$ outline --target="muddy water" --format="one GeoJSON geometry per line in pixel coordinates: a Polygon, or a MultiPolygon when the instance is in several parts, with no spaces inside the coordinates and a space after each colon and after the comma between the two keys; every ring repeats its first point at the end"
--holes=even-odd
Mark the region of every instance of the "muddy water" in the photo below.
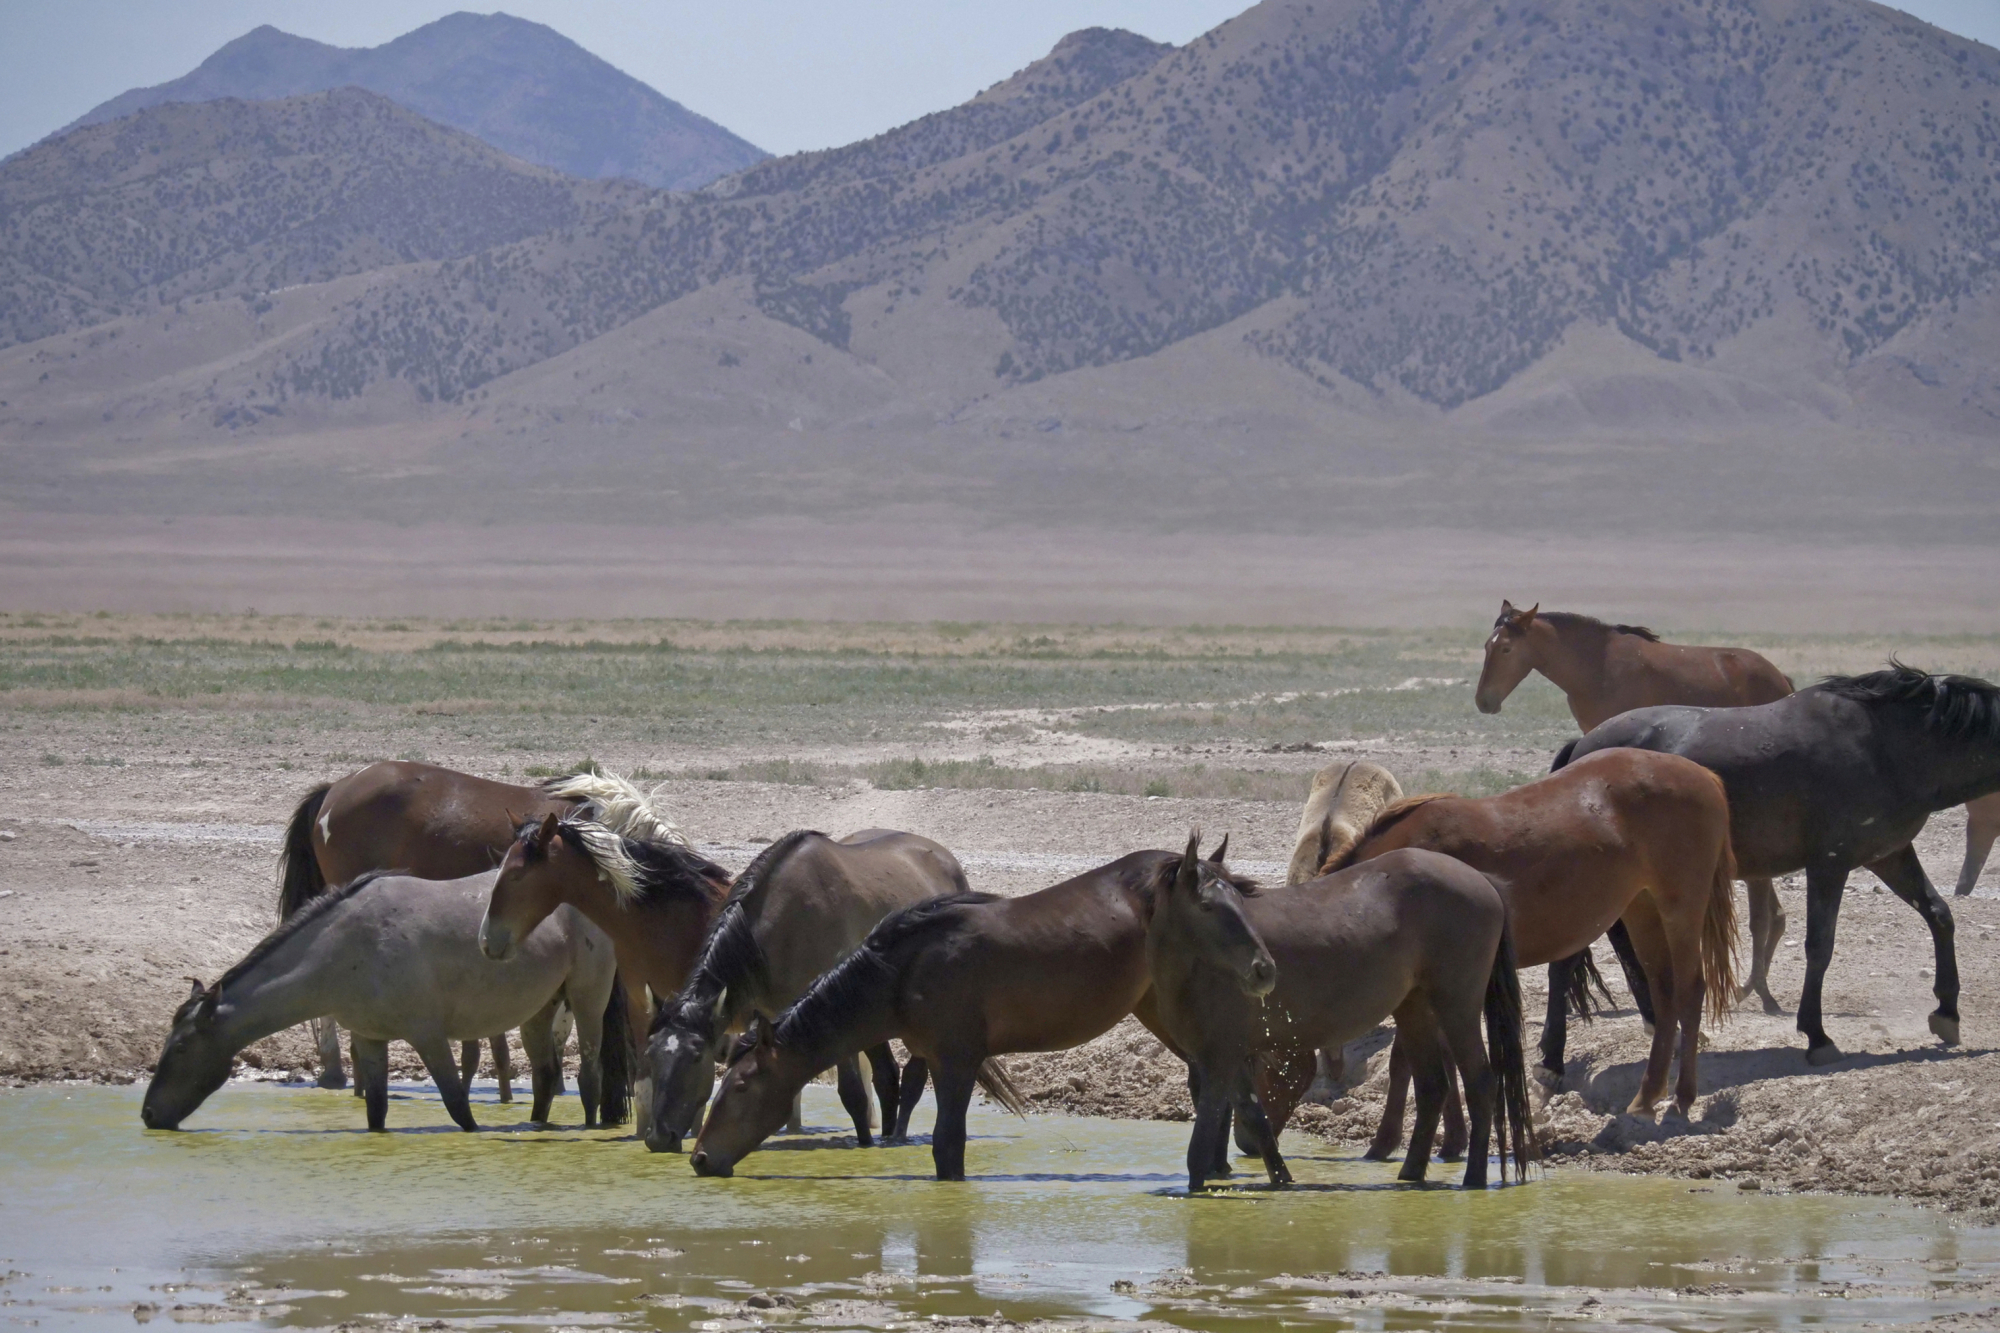
{"type": "MultiPolygon", "coordinates": [[[[651,1156],[628,1138],[522,1128],[520,1107],[479,1104],[488,1132],[459,1134],[423,1089],[406,1088],[390,1108],[391,1134],[368,1136],[351,1096],[295,1087],[231,1084],[174,1135],[140,1130],[137,1089],[53,1086],[0,1094],[0,1322],[130,1327],[133,1321],[447,1327],[866,1328],[943,1321],[1142,1319],[1195,1330],[1293,1324],[1331,1328],[1537,1329],[1576,1316],[1602,1327],[1722,1329],[1912,1321],[2000,1305],[2000,1234],[1892,1203],[1821,1196],[1769,1196],[1691,1183],[1552,1170],[1526,1186],[1479,1193],[1394,1185],[1392,1169],[1291,1141],[1299,1188],[1188,1199],[1179,1189],[1185,1126],[975,1112],[967,1185],[933,1183],[927,1146],[856,1151],[832,1131],[772,1143],[726,1180],[697,1180],[680,1157],[651,1156]]],[[[841,1119],[831,1093],[812,1088],[808,1119],[830,1127],[841,1119]]]]}

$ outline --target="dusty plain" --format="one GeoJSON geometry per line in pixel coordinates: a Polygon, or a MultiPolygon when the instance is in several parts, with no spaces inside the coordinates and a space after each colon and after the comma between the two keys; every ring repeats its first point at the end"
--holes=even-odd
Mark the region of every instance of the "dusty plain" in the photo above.
{"type": "MultiPolygon", "coordinates": [[[[272,925],[278,829],[305,788],[381,757],[416,757],[523,782],[588,760],[647,779],[694,840],[733,866],[788,828],[902,827],[934,836],[959,851],[977,888],[1025,893],[1136,847],[1176,845],[1191,825],[1232,835],[1233,860],[1253,873],[1280,878],[1310,772],[1354,754],[1387,764],[1411,790],[1496,791],[1539,774],[1573,727],[1554,688],[1533,679],[1493,718],[1470,706],[1481,634],[1476,620],[1443,630],[1095,626],[944,622],[413,620],[12,612],[0,616],[0,1073],[8,1081],[143,1078],[189,976],[213,978],[272,925]]],[[[1956,911],[1965,1044],[1947,1051],[1928,1035],[1930,945],[1917,917],[1862,872],[1851,882],[1827,992],[1827,1025],[1849,1058],[1809,1069],[1790,1021],[1747,1009],[1708,1033],[1694,1118],[1657,1124],[1619,1115],[1634,1089],[1646,1044],[1629,1008],[1572,1029],[1565,1090],[1546,1105],[1542,1133],[1553,1155],[1595,1168],[1693,1176],[1697,1187],[1885,1193],[1992,1217],[2000,1202],[2000,946],[2000,864],[1956,911]]],[[[1080,1052],[1015,1060],[1017,1077],[1037,1105],[1087,1113],[1180,1118],[1188,1113],[1179,1066],[1129,1022],[1080,1052]]],[[[1677,638],[1750,643],[1798,678],[1872,668],[1893,653],[1932,669],[2000,675],[2000,636],[1731,633],[1663,623],[1677,638]]],[[[1359,1146],[1383,1095],[1379,1054],[1363,1082],[1328,1106],[1304,1108],[1291,1130],[1359,1146]]],[[[1962,855],[1963,817],[1941,813],[1918,843],[1931,878],[1948,892],[1962,855]]],[[[1803,886],[1780,886],[1791,924],[1773,978],[1788,1005],[1802,981],[1803,886]]],[[[246,1052],[246,1073],[306,1069],[309,1047],[288,1033],[246,1052]]],[[[1531,1011],[1539,1016],[1539,972],[1523,975],[1531,1011]]]]}

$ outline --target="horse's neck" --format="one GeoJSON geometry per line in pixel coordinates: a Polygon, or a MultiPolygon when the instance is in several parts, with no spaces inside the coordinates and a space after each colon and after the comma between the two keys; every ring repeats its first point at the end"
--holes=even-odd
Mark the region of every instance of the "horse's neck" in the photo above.
{"type": "Polygon", "coordinates": [[[2000,791],[2000,742],[1989,740],[1972,741],[1944,740],[1929,736],[1918,730],[1904,746],[1904,772],[1931,809],[1944,809],[2000,791]]]}
{"type": "Polygon", "coordinates": [[[1600,705],[1612,687],[1609,677],[1608,636],[1586,627],[1566,632],[1553,632],[1549,639],[1551,646],[1540,655],[1536,669],[1564,692],[1574,717],[1586,732],[1600,719],[1593,716],[1603,711],[1600,705]]]}
{"type": "Polygon", "coordinates": [[[329,1011],[318,987],[319,969],[312,957],[312,944],[326,925],[322,919],[306,925],[244,975],[230,982],[218,1006],[218,1019],[237,1050],[271,1034],[324,1015],[329,1011]]]}

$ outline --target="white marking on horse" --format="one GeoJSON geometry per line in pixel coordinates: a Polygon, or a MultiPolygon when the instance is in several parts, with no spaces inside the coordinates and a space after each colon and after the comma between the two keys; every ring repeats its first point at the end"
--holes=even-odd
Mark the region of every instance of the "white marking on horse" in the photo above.
{"type": "Polygon", "coordinates": [[[323,844],[331,846],[331,830],[330,826],[331,810],[323,807],[321,816],[318,822],[319,830],[323,844]]]}

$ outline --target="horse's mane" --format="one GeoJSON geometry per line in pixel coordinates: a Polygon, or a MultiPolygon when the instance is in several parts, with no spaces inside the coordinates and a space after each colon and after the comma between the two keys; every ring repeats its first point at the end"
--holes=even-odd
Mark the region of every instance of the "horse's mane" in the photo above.
{"type": "Polygon", "coordinates": [[[889,955],[908,941],[949,924],[959,907],[996,901],[995,894],[966,892],[925,900],[900,910],[881,920],[855,950],[819,978],[778,1020],[776,1034],[779,1044],[813,1050],[837,1036],[842,1023],[875,994],[880,986],[895,979],[899,969],[889,955]]]}
{"type": "Polygon", "coordinates": [[[825,836],[812,830],[794,830],[766,846],[737,877],[709,929],[689,978],[670,1008],[663,1007],[656,1016],[656,1025],[670,1014],[691,1015],[710,1010],[725,989],[765,978],[766,960],[747,912],[747,900],[764,887],[771,872],[808,838],[825,836]]]}
{"type": "Polygon", "coordinates": [[[1352,845],[1320,867],[1320,873],[1325,874],[1346,868],[1355,863],[1359,851],[1370,839],[1394,826],[1417,809],[1434,801],[1452,798],[1452,793],[1427,793],[1405,797],[1389,803],[1380,810],[1352,845]]]}
{"type": "MultiPolygon", "coordinates": [[[[1182,858],[1174,854],[1171,860],[1166,860],[1153,869],[1139,876],[1135,885],[1150,906],[1155,900],[1154,895],[1164,892],[1171,884],[1181,868],[1182,858]]],[[[1211,861],[1203,860],[1201,865],[1229,884],[1244,897],[1256,897],[1262,893],[1260,882],[1252,877],[1229,870],[1225,866],[1211,861]]]]}
{"type": "Polygon", "coordinates": [[[684,842],[654,841],[621,835],[604,824],[575,811],[558,822],[557,831],[571,840],[607,879],[615,895],[628,905],[682,898],[709,905],[729,878],[726,870],[690,849],[684,842]]]}
{"type": "Polygon", "coordinates": [[[622,777],[604,771],[581,771],[574,774],[546,779],[538,785],[549,798],[578,802],[577,812],[602,824],[618,834],[647,841],[674,843],[684,847],[691,845],[677,825],[658,808],[658,787],[647,793],[622,777]]]}
{"type": "Polygon", "coordinates": [[[259,964],[294,935],[374,882],[385,877],[407,875],[404,870],[372,870],[358,876],[344,885],[309,900],[284,919],[221,977],[211,989],[219,995],[224,986],[242,976],[259,964]]]}
{"type": "Polygon", "coordinates": [[[1889,667],[1861,675],[1825,677],[1818,687],[1826,692],[1870,707],[1907,706],[1924,709],[1924,728],[1941,735],[1962,740],[2000,740],[2000,686],[1975,677],[1927,673],[1892,658],[1889,667]]]}
{"type": "Polygon", "coordinates": [[[1648,627],[1630,624],[1605,622],[1594,617],[1578,613],[1559,611],[1539,611],[1536,618],[1548,621],[1558,629],[1596,629],[1611,633],[1632,635],[1650,642],[1661,642],[1659,635],[1648,627]]]}

